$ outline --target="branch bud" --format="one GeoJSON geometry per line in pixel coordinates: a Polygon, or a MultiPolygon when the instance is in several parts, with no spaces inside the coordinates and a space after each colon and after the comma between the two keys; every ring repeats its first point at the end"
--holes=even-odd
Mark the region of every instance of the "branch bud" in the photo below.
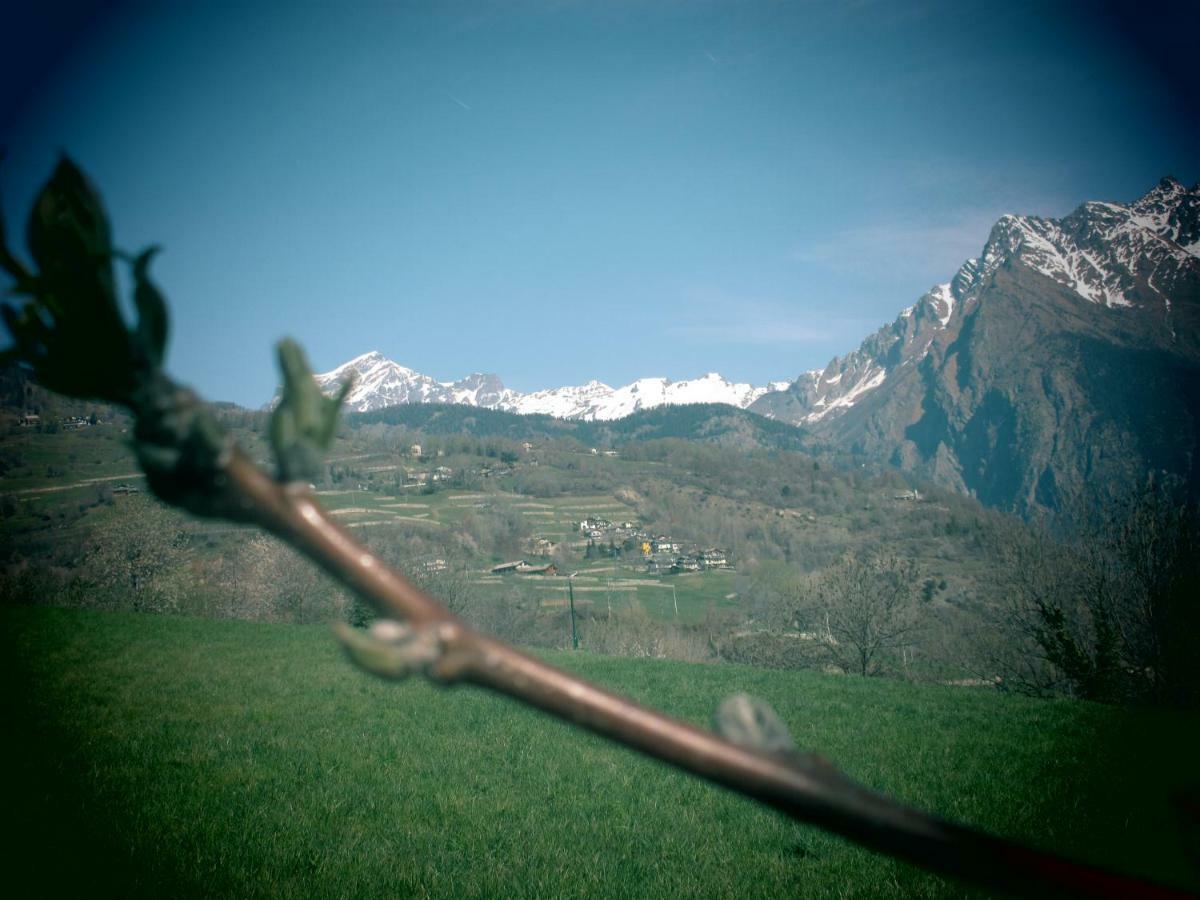
{"type": "Polygon", "coordinates": [[[351,382],[345,382],[334,397],[327,397],[320,391],[301,348],[292,340],[286,339],[278,345],[278,356],[283,379],[282,396],[271,417],[270,436],[278,468],[278,480],[285,482],[314,480],[320,472],[324,457],[335,435],[338,411],[351,386],[351,382]]]}
{"type": "Polygon", "coordinates": [[[365,670],[380,677],[392,680],[402,680],[413,674],[432,674],[434,665],[442,658],[445,650],[439,624],[413,627],[391,620],[377,620],[366,633],[342,623],[334,624],[335,634],[354,663],[365,670]]]}
{"type": "Polygon", "coordinates": [[[714,714],[714,727],[718,734],[737,745],[775,755],[795,754],[797,749],[787,727],[767,702],[740,692],[724,700],[714,714]]]}

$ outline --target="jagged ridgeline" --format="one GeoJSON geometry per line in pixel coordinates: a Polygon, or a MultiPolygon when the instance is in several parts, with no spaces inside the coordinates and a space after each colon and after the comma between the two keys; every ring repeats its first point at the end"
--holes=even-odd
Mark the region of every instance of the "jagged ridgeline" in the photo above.
{"type": "Polygon", "coordinates": [[[1154,472],[1179,476],[1197,492],[1200,442],[1200,190],[1168,178],[1134,204],[1088,202],[1061,220],[1006,215],[995,225],[979,257],[966,262],[951,281],[935,287],[854,351],[799,379],[784,392],[765,394],[750,409],[810,428],[815,437],[895,465],[953,489],[971,493],[988,505],[1025,513],[1070,506],[1082,496],[1114,494],[1154,472]]]}

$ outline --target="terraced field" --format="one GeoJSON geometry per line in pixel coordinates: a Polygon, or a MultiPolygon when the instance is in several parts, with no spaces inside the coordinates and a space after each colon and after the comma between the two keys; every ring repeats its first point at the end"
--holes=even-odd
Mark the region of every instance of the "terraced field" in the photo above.
{"type": "MultiPolygon", "coordinates": [[[[513,492],[441,491],[431,494],[412,492],[411,497],[400,499],[363,490],[317,490],[318,497],[347,527],[356,528],[392,524],[440,529],[454,527],[471,513],[499,507],[507,508],[524,518],[532,535],[557,543],[566,541],[579,551],[586,545],[586,538],[579,534],[578,523],[587,517],[602,517],[616,522],[636,519],[635,508],[608,495],[532,498],[513,492]]],[[[572,580],[577,610],[619,610],[635,603],[656,618],[693,622],[702,620],[710,605],[719,609],[734,605],[736,597],[732,570],[674,575],[648,575],[638,559],[616,562],[606,559],[581,562],[572,580]]],[[[567,571],[558,577],[490,574],[488,567],[470,572],[471,583],[485,591],[516,583],[524,590],[535,592],[545,609],[564,607],[568,604],[567,571]]]]}

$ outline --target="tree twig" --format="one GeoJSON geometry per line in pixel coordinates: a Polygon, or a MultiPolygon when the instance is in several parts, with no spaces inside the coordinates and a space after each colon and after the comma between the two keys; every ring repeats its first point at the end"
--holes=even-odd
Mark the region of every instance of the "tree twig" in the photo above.
{"type": "Polygon", "coordinates": [[[238,452],[233,453],[226,468],[230,490],[244,496],[256,511],[258,523],[303,551],[388,619],[402,621],[433,636],[441,651],[423,670],[441,683],[469,682],[511,697],[684,770],[759,800],[798,820],[823,827],[870,847],[951,876],[1021,895],[1072,895],[1093,897],[1184,896],[1167,888],[1066,861],[905,807],[852,781],[827,763],[812,755],[774,754],[740,745],[608,692],[469,627],[360,544],[316,503],[305,485],[280,485],[238,452]]]}

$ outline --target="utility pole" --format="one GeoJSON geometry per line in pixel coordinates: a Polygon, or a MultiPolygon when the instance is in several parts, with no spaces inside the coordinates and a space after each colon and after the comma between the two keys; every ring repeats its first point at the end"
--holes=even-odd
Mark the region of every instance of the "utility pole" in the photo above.
{"type": "Polygon", "coordinates": [[[569,603],[572,643],[573,649],[578,650],[579,646],[576,623],[576,616],[573,592],[573,579],[576,573],[573,573],[568,576],[569,603]]]}

